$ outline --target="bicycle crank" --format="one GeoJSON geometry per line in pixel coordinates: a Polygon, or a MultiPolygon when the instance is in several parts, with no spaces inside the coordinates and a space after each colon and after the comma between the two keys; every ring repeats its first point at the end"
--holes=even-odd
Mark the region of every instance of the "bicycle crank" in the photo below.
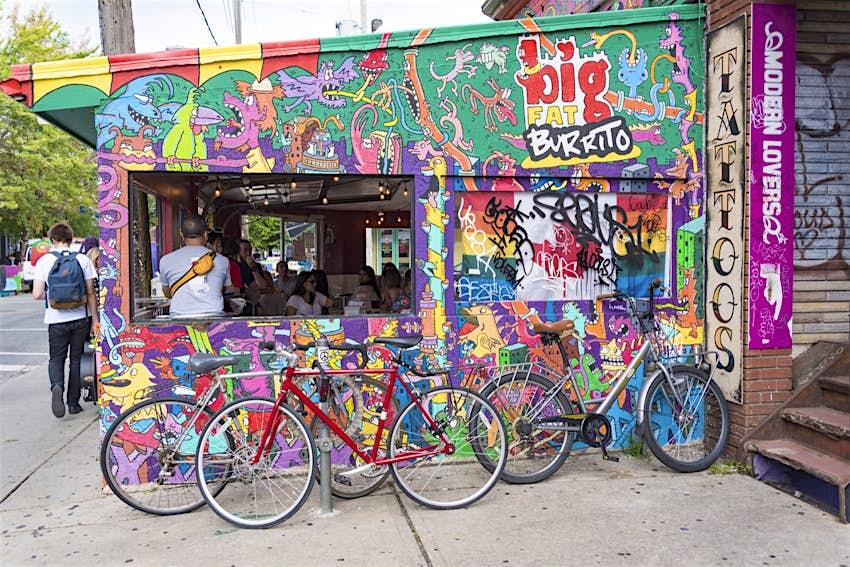
{"type": "Polygon", "coordinates": [[[610,422],[606,416],[598,413],[588,413],[581,422],[580,432],[582,441],[591,447],[601,447],[602,455],[603,460],[608,460],[616,462],[620,459],[609,455],[606,448],[612,438],[612,430],[610,422]]]}

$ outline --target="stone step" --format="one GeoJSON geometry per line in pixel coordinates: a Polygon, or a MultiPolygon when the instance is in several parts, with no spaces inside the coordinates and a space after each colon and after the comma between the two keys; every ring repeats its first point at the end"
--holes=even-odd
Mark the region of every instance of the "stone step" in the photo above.
{"type": "Polygon", "coordinates": [[[782,418],[837,438],[850,439],[850,414],[835,409],[822,406],[814,407],[798,407],[786,408],[780,411],[782,418]]]}
{"type": "Polygon", "coordinates": [[[831,408],[850,414],[850,376],[830,376],[826,377],[820,377],[818,380],[823,396],[823,404],[831,408]]]}
{"type": "Polygon", "coordinates": [[[824,406],[814,407],[788,407],[779,411],[779,417],[784,421],[786,437],[808,447],[842,459],[850,460],[850,414],[824,406]]]}
{"type": "Polygon", "coordinates": [[[746,450],[760,453],[766,457],[782,463],[795,469],[801,470],[836,486],[843,492],[850,484],[850,461],[837,458],[807,447],[792,440],[784,439],[771,439],[769,440],[752,440],[747,443],[746,450]]]}

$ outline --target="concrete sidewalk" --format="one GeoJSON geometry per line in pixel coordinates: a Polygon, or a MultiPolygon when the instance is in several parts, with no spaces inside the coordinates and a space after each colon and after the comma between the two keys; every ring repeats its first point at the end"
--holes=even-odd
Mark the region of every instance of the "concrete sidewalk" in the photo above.
{"type": "Polygon", "coordinates": [[[627,563],[631,565],[850,565],[850,528],[823,512],[744,475],[678,474],[656,463],[625,457],[619,463],[603,462],[598,455],[573,455],[556,476],[536,485],[514,486],[501,483],[480,502],[465,510],[435,511],[417,506],[389,485],[372,495],[354,501],[334,500],[334,514],[319,515],[318,489],[314,489],[311,501],[286,523],[268,530],[238,530],[205,508],[183,516],[154,517],[135,511],[102,491],[97,457],[99,434],[93,405],[85,404],[85,413],[57,420],[50,414],[48,393],[39,388],[19,399],[29,384],[47,384],[45,365],[0,387],[3,491],[0,507],[1,562],[4,566],[77,564],[84,561],[102,565],[348,565],[538,565],[627,563]]]}

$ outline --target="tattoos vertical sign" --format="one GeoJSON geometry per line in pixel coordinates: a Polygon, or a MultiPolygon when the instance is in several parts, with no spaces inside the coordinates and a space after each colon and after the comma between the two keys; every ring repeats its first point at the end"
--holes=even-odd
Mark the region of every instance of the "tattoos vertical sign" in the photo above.
{"type": "Polygon", "coordinates": [[[707,242],[706,291],[709,307],[706,311],[706,326],[707,348],[719,352],[717,381],[728,400],[742,402],[743,306],[742,296],[744,271],[744,203],[746,142],[744,129],[746,85],[746,22],[743,16],[708,35],[707,46],[706,98],[708,105],[706,116],[707,242]]]}
{"type": "Polygon", "coordinates": [[[791,348],[794,206],[794,161],[796,26],[796,10],[795,5],[752,4],[752,56],[750,143],[750,221],[749,309],[748,346],[752,349],[791,348]]]}

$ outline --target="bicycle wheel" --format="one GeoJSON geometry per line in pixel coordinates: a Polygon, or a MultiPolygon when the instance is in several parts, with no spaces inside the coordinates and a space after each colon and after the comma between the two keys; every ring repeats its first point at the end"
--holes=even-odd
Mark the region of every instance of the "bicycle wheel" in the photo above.
{"type": "MultiPolygon", "coordinates": [[[[329,398],[331,402],[328,407],[327,412],[340,427],[349,435],[354,435],[359,428],[364,409],[362,399],[354,394],[359,388],[357,382],[360,378],[350,374],[332,375],[329,381],[329,398]]],[[[318,382],[320,378],[318,374],[304,374],[295,376],[293,381],[314,403],[319,404],[318,382]]],[[[314,416],[307,408],[301,407],[300,400],[290,392],[287,396],[286,402],[290,407],[302,410],[302,415],[308,423],[313,424],[314,416]]]]}
{"type": "MultiPolygon", "coordinates": [[[[553,391],[556,386],[551,380],[538,374],[523,372],[509,372],[495,378],[479,392],[496,407],[506,427],[508,438],[507,462],[501,476],[502,480],[516,484],[535,483],[549,477],[559,469],[569,454],[575,437],[574,432],[560,429],[550,429],[534,424],[534,420],[574,414],[573,404],[562,390],[553,391]]],[[[487,451],[475,451],[482,465],[492,471],[496,463],[489,460],[487,451]]]]}
{"type": "MultiPolygon", "coordinates": [[[[332,491],[335,496],[348,499],[364,496],[376,490],[385,480],[389,474],[389,466],[382,466],[365,470],[353,475],[342,474],[366,463],[337,435],[329,430],[331,446],[332,491]]],[[[361,417],[349,435],[366,452],[374,446],[377,433],[378,421],[383,410],[382,404],[386,390],[386,385],[378,380],[363,377],[352,380],[356,388],[354,394],[361,402],[361,417]]],[[[339,422],[350,423],[353,419],[352,413],[354,407],[352,403],[339,404],[339,400],[346,400],[349,396],[347,392],[339,392],[330,400],[337,410],[328,413],[337,425],[344,426],[339,422]]],[[[381,435],[379,455],[386,455],[386,443],[389,427],[383,430],[381,435]]],[[[321,421],[315,417],[310,423],[311,432],[317,440],[321,421]]],[[[392,397],[389,419],[398,415],[399,409],[398,402],[392,397]]],[[[323,482],[320,474],[316,477],[323,482]]]]}
{"type": "MultiPolygon", "coordinates": [[[[111,491],[128,505],[143,512],[158,515],[172,515],[192,511],[203,505],[204,500],[197,486],[195,471],[195,452],[198,438],[213,412],[205,408],[198,410],[192,402],[181,398],[163,398],[147,400],[133,406],[119,416],[106,433],[101,446],[100,455],[101,471],[111,491]],[[187,431],[186,427],[197,411],[202,412],[187,431]]],[[[220,491],[224,485],[211,486],[212,491],[220,491]]]]}
{"type": "Polygon", "coordinates": [[[431,429],[414,401],[409,402],[400,412],[390,431],[389,457],[411,456],[407,459],[392,463],[390,467],[395,481],[401,490],[413,500],[427,507],[438,509],[450,509],[464,507],[478,500],[493,488],[503,470],[506,457],[507,439],[504,425],[493,405],[478,394],[465,388],[446,386],[424,392],[419,401],[452,445],[450,453],[439,452],[443,445],[439,436],[431,429]],[[480,465],[478,454],[481,450],[487,453],[487,459],[496,464],[491,471],[480,465]]]}
{"type": "Polygon", "coordinates": [[[654,378],[648,388],[645,409],[643,435],[652,453],[665,465],[679,472],[693,472],[707,469],[724,451],[730,428],[729,410],[725,399],[718,385],[713,381],[709,382],[706,374],[690,366],[676,366],[671,369],[673,386],[669,383],[664,375],[660,374],[654,378]],[[678,393],[684,405],[676,401],[672,388],[678,393]]]}
{"type": "Polygon", "coordinates": [[[256,464],[251,462],[275,409],[275,400],[253,397],[239,400],[224,407],[213,416],[201,436],[197,451],[198,483],[208,505],[222,518],[242,528],[266,528],[280,523],[299,510],[309,496],[315,476],[315,444],[302,418],[285,405],[280,406],[281,418],[269,450],[265,451],[256,464]],[[215,493],[214,488],[217,482],[227,482],[227,490],[215,493]]]}

